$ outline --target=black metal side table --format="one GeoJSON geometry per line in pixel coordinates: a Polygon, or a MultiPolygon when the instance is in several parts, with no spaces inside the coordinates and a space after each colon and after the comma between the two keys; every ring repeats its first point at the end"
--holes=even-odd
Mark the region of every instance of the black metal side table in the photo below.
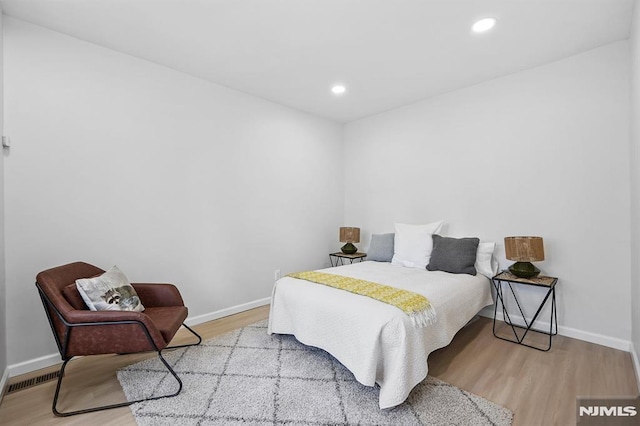
{"type": "Polygon", "coordinates": [[[357,258],[361,263],[368,254],[359,252],[352,254],[347,254],[339,252],[329,254],[331,266],[333,267],[337,266],[341,266],[345,264],[345,259],[348,259],[351,265],[357,258]]]}
{"type": "Polygon", "coordinates": [[[507,271],[503,271],[492,278],[492,282],[496,291],[497,296],[494,306],[493,333],[495,337],[542,351],[549,351],[552,344],[552,337],[557,335],[557,316],[555,292],[555,288],[558,281],[557,277],[540,276],[529,278],[521,278],[514,275],[507,271]],[[534,286],[546,288],[547,291],[534,316],[529,320],[526,317],[516,295],[513,288],[513,284],[518,284],[534,286]],[[506,282],[512,294],[522,318],[523,318],[525,326],[518,325],[513,323],[506,309],[504,301],[503,286],[506,282]],[[544,306],[551,297],[551,309],[549,327],[549,333],[531,328],[538,318],[544,306]],[[510,339],[496,335],[496,318],[499,302],[502,308],[504,322],[512,328],[515,339],[510,339]],[[541,348],[524,343],[524,339],[529,332],[543,334],[549,336],[549,342],[547,348],[541,348]],[[524,330],[522,336],[518,336],[517,329],[524,330]]]}

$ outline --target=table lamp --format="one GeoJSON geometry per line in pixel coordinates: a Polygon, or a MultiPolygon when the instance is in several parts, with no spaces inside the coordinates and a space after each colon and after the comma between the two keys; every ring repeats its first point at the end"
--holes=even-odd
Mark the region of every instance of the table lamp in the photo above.
{"type": "Polygon", "coordinates": [[[357,248],[352,243],[360,243],[360,229],[356,227],[340,227],[340,237],[339,241],[347,243],[340,250],[345,254],[354,254],[357,252],[357,248]]]}
{"type": "Polygon", "coordinates": [[[531,278],[537,276],[541,271],[537,268],[530,262],[542,261],[545,259],[544,255],[543,238],[532,236],[513,236],[513,237],[504,237],[506,258],[516,262],[507,269],[514,275],[523,278],[531,278]]]}

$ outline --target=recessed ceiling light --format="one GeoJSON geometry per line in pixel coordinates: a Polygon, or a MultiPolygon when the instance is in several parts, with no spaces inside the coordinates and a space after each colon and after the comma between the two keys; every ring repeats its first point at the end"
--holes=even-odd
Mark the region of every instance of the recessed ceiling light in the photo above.
{"type": "Polygon", "coordinates": [[[346,87],[343,85],[334,85],[331,89],[332,93],[337,94],[335,95],[340,95],[346,92],[346,87]]]}
{"type": "Polygon", "coordinates": [[[488,18],[484,18],[477,21],[473,24],[472,29],[475,33],[482,33],[488,31],[494,27],[497,21],[495,18],[489,17],[488,18]]]}

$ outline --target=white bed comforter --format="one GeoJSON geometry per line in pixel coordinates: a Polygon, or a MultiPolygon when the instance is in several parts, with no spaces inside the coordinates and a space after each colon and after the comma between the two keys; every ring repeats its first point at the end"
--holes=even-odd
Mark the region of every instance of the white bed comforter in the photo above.
{"type": "Polygon", "coordinates": [[[365,297],[323,285],[284,276],[274,284],[268,332],[293,335],[302,343],[326,350],[352,372],[357,380],[365,386],[380,385],[379,408],[389,408],[403,403],[413,388],[426,378],[428,371],[427,358],[430,353],[449,344],[457,332],[484,307],[493,303],[489,279],[479,274],[475,276],[409,268],[382,262],[369,261],[325,269],[323,271],[385,284],[422,294],[429,299],[436,311],[438,320],[435,324],[422,328],[413,326],[409,317],[396,307],[365,297]]]}

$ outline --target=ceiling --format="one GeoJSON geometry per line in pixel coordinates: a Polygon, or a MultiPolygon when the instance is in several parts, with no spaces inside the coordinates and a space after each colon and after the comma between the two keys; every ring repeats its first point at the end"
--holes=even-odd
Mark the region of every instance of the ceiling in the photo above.
{"type": "Polygon", "coordinates": [[[342,122],[347,122],[501,76],[546,63],[629,37],[634,0],[1,0],[4,14],[169,67],[212,82],[301,110],[342,122]],[[475,20],[487,16],[497,17],[496,28],[484,34],[473,34],[469,28],[475,20]],[[347,92],[339,97],[331,93],[330,87],[338,81],[347,87],[347,92]]]}

